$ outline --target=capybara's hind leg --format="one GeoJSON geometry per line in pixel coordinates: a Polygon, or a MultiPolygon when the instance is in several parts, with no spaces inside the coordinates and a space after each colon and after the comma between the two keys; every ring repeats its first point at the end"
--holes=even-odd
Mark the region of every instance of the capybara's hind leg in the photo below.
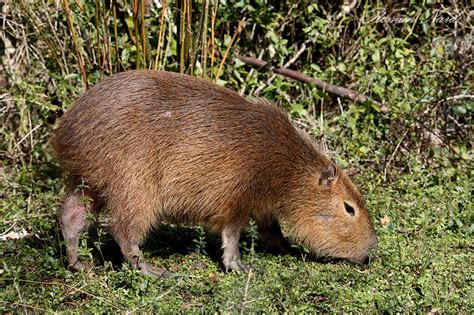
{"type": "Polygon", "coordinates": [[[63,237],[66,244],[66,252],[68,264],[69,267],[75,270],[89,269],[90,267],[78,260],[78,249],[80,234],[88,227],[89,223],[87,219],[87,213],[91,210],[95,210],[97,206],[97,201],[92,198],[93,193],[81,191],[79,192],[72,192],[68,194],[64,200],[59,216],[59,221],[63,237]]]}

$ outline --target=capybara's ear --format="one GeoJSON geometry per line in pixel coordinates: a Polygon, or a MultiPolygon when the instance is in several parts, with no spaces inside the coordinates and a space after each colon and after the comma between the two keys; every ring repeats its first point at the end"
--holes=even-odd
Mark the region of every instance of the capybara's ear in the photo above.
{"type": "Polygon", "coordinates": [[[319,180],[319,184],[323,186],[331,186],[334,182],[337,176],[338,176],[337,169],[337,168],[333,162],[330,163],[332,164],[327,165],[322,171],[319,180]]]}

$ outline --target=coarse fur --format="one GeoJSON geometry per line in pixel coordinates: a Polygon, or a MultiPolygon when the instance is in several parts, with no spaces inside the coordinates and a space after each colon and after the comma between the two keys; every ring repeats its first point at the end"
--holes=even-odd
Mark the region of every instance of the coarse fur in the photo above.
{"type": "Polygon", "coordinates": [[[364,262],[376,245],[376,237],[371,220],[359,193],[342,170],[329,160],[307,136],[293,126],[284,111],[266,101],[245,99],[233,91],[194,77],[175,73],[143,70],[137,70],[115,74],[94,86],[80,97],[68,112],[61,118],[53,136],[53,143],[57,155],[75,183],[84,182],[89,188],[84,192],[93,202],[88,207],[79,202],[80,194],[72,190],[65,200],[60,215],[60,223],[66,243],[69,264],[77,270],[85,267],[77,258],[78,237],[87,225],[84,215],[89,211],[99,211],[102,204],[107,204],[110,229],[127,260],[146,273],[156,273],[147,266],[138,247],[155,223],[164,220],[169,222],[199,224],[222,236],[224,253],[223,262],[226,270],[248,270],[240,261],[238,247],[240,232],[250,219],[254,219],[262,235],[278,247],[286,246],[279,225],[283,224],[288,227],[290,236],[302,242],[318,255],[344,258],[356,262],[364,262]]]}

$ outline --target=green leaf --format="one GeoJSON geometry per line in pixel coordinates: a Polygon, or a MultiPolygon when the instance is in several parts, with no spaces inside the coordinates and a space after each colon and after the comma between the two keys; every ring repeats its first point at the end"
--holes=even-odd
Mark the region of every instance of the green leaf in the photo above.
{"type": "Polygon", "coordinates": [[[80,77],[80,75],[75,73],[70,73],[72,74],[68,74],[63,78],[66,80],[72,80],[76,79],[80,77]]]}
{"type": "Polygon", "coordinates": [[[373,62],[378,63],[380,62],[380,50],[376,49],[378,50],[375,50],[372,54],[372,58],[373,62]]]}
{"type": "Polygon", "coordinates": [[[306,110],[302,104],[299,104],[295,103],[291,105],[291,110],[301,116],[303,116],[306,112],[306,110]]]}
{"type": "Polygon", "coordinates": [[[467,108],[464,106],[460,105],[458,106],[454,106],[452,109],[454,114],[458,116],[464,116],[467,112],[467,108]]]}

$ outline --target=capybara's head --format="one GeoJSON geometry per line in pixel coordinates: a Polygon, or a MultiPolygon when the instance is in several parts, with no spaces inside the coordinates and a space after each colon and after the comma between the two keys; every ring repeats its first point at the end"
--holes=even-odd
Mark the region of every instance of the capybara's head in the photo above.
{"type": "Polygon", "coordinates": [[[347,176],[332,161],[328,161],[312,176],[304,176],[305,184],[300,186],[297,200],[293,200],[292,212],[286,216],[291,235],[310,249],[312,253],[319,256],[345,259],[357,263],[366,263],[378,244],[373,224],[360,194],[347,176]]]}

